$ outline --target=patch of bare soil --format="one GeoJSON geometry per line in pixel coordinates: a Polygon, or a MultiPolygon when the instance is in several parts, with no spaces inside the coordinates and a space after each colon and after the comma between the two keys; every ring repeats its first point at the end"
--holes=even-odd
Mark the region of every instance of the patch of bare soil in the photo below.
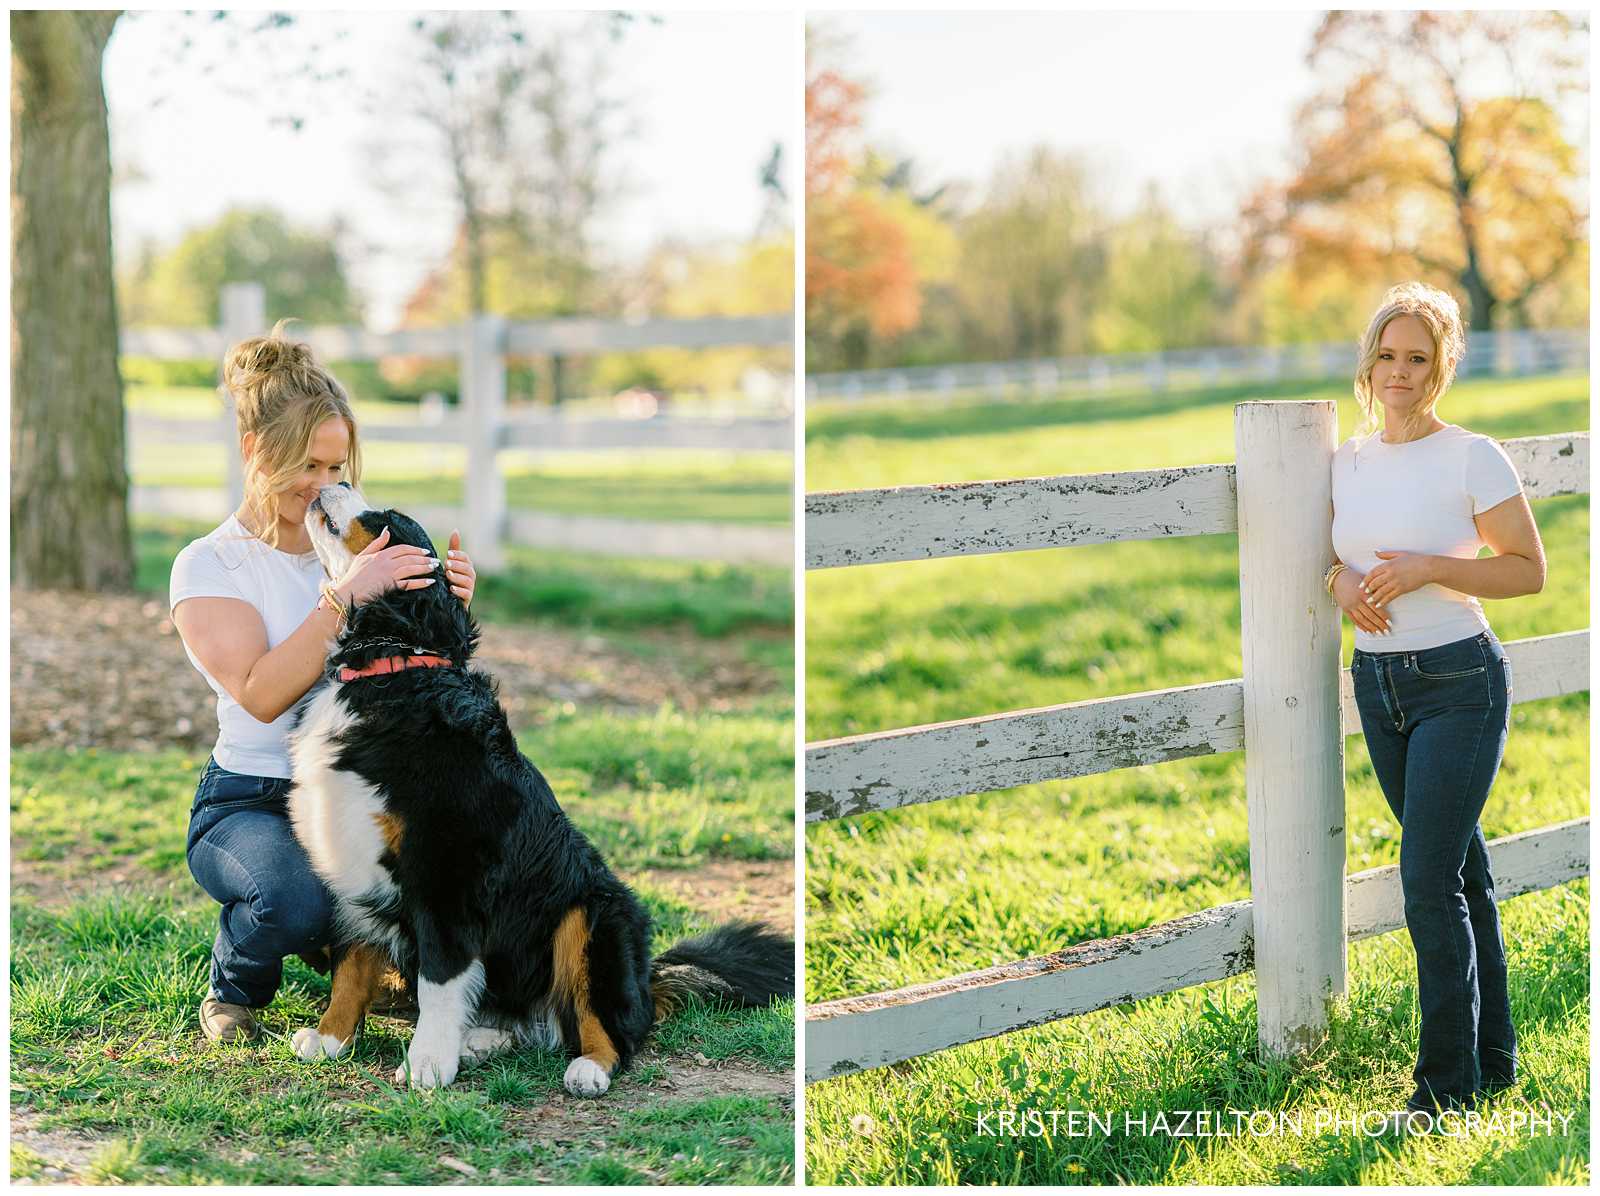
{"type": "MultiPolygon", "coordinates": [[[[115,595],[11,589],[11,741],[14,746],[208,750],[216,738],[215,697],[189,660],[163,600],[143,595],[115,595]]],[[[743,657],[735,643],[702,640],[687,633],[658,632],[646,638],[662,650],[647,659],[620,651],[605,636],[533,626],[486,624],[475,664],[499,679],[501,699],[514,726],[552,702],[653,710],[665,701],[687,711],[724,711],[775,687],[771,672],[743,657]]]]}
{"type": "Polygon", "coordinates": [[[795,927],[795,871],[793,862],[788,860],[741,861],[734,860],[713,860],[700,867],[681,870],[653,869],[630,874],[626,879],[631,883],[645,883],[670,893],[694,908],[704,911],[718,922],[734,919],[756,919],[793,934],[795,927]]]}
{"type": "Polygon", "coordinates": [[[10,1118],[10,1141],[14,1157],[20,1149],[43,1160],[36,1175],[30,1176],[12,1176],[11,1183],[18,1185],[43,1185],[87,1182],[85,1174],[93,1157],[109,1138],[79,1130],[47,1130],[40,1128],[40,1118],[37,1114],[13,1109],[10,1118]]]}
{"type": "Polygon", "coordinates": [[[639,1055],[633,1070],[600,1099],[573,1098],[562,1091],[538,1107],[506,1110],[506,1129],[534,1146],[561,1152],[606,1150],[627,1112],[668,1102],[692,1101],[717,1096],[749,1096],[771,1098],[791,1118],[795,1107],[795,1073],[791,1070],[768,1072],[734,1061],[714,1063],[699,1057],[665,1056],[648,1049],[639,1055]],[[650,1084],[633,1082],[632,1075],[654,1064],[663,1072],[650,1084]]]}
{"type": "Polygon", "coordinates": [[[121,859],[91,871],[75,861],[28,860],[12,855],[9,890],[13,902],[20,900],[52,913],[61,913],[72,905],[114,896],[126,898],[134,894],[189,900],[200,894],[198,887],[191,879],[163,882],[153,877],[148,867],[141,860],[121,859]]]}

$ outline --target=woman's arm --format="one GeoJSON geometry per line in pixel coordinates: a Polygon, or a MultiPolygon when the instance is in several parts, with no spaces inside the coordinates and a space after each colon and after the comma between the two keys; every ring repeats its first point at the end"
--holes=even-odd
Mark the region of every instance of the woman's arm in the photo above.
{"type": "MultiPolygon", "coordinates": [[[[272,723],[298,701],[321,676],[329,646],[339,632],[340,615],[322,601],[293,633],[270,651],[265,627],[257,608],[238,598],[196,597],[183,600],[173,610],[173,620],[184,642],[204,668],[257,722],[272,723]]],[[[435,564],[425,548],[408,545],[388,545],[389,533],[387,527],[355,559],[334,588],[343,603],[360,602],[393,588],[421,588],[434,583],[429,574],[435,564]]]]}
{"type": "Polygon", "coordinates": [[[339,613],[327,605],[319,605],[288,638],[269,650],[266,628],[257,609],[241,599],[196,596],[180,602],[173,610],[173,620],[184,642],[204,668],[257,722],[272,723],[295,704],[321,676],[329,645],[338,633],[339,613]]]}
{"type": "Polygon", "coordinates": [[[1546,578],[1546,559],[1536,524],[1525,495],[1518,494],[1475,516],[1475,521],[1481,536],[1495,556],[1475,559],[1435,557],[1434,579],[1437,583],[1466,594],[1493,599],[1516,597],[1541,592],[1546,578]]]}
{"type": "Polygon", "coordinates": [[[1546,578],[1546,564],[1542,543],[1526,497],[1520,493],[1475,516],[1480,536],[1496,555],[1470,559],[1440,555],[1378,552],[1384,562],[1368,573],[1365,584],[1373,603],[1381,608],[1396,597],[1432,582],[1465,594],[1492,599],[1510,598],[1540,592],[1546,578]]]}

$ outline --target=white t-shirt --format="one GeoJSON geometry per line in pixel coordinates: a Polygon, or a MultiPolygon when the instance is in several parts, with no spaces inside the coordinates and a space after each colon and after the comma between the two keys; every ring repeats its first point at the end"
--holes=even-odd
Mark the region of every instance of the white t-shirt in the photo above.
{"type": "MultiPolygon", "coordinates": [[[[235,516],[230,516],[221,526],[185,547],[175,559],[170,580],[169,609],[192,597],[220,597],[244,600],[260,613],[271,649],[298,629],[318,603],[325,572],[315,552],[296,554],[273,549],[249,533],[235,516]]],[[[187,656],[217,696],[218,738],[212,753],[219,766],[230,771],[257,776],[290,778],[291,770],[285,739],[303,698],[270,724],[257,721],[209,674],[185,644],[187,656]]]]}
{"type": "MultiPolygon", "coordinates": [[[[1484,545],[1473,517],[1522,492],[1518,471],[1497,441],[1454,425],[1447,426],[1418,440],[1397,444],[1384,443],[1379,432],[1345,441],[1337,450],[1332,463],[1333,543],[1338,559],[1365,574],[1383,562],[1376,554],[1380,549],[1475,559],[1484,545]]],[[[1356,628],[1355,646],[1370,652],[1416,651],[1474,636],[1490,628],[1478,598],[1432,583],[1394,599],[1386,608],[1392,633],[1378,637],[1356,628]]]]}

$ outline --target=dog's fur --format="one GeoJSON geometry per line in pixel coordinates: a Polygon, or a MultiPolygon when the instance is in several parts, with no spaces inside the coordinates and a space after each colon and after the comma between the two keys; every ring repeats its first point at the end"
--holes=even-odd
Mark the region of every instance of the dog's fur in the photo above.
{"type": "MultiPolygon", "coordinates": [[[[334,954],[333,999],[319,1026],[298,1031],[294,1046],[303,1058],[343,1054],[373,998],[398,984],[389,964],[416,989],[418,1027],[396,1081],[426,1087],[451,1084],[460,1065],[521,1040],[564,1049],[571,1059],[564,1084],[574,1095],[599,1096],[637,1051],[653,1024],[692,995],[757,1006],[794,993],[793,940],[750,922],[732,924],[679,944],[652,961],[650,919],[634,895],[565,816],[544,777],[519,751],[490,677],[468,667],[480,632],[437,565],[432,586],[395,590],[357,605],[331,651],[324,679],[302,708],[290,741],[295,782],[288,801],[295,832],[336,898],[342,945],[334,954]],[[422,654],[445,656],[451,663],[340,682],[339,666],[363,667],[381,658],[422,654]]],[[[413,544],[438,557],[423,528],[398,511],[369,511],[359,493],[344,484],[324,488],[306,516],[314,546],[330,576],[341,576],[357,554],[387,527],[391,544],[413,544]]]]}

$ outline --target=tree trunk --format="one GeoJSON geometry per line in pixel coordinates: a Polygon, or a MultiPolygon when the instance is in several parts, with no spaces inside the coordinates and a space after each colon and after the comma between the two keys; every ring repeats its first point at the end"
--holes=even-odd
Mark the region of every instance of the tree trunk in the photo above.
{"type": "Polygon", "coordinates": [[[134,573],[128,514],[128,480],[111,245],[109,124],[101,77],[102,54],[117,19],[116,12],[36,11],[12,13],[12,196],[11,563],[13,584],[31,588],[128,590],[134,573]]]}
{"type": "Polygon", "coordinates": [[[1489,331],[1492,327],[1495,299],[1484,278],[1478,246],[1479,229],[1473,194],[1474,179],[1467,174],[1463,163],[1465,115],[1458,101],[1456,108],[1454,124],[1447,146],[1452,174],[1452,186],[1457,220],[1462,239],[1465,260],[1458,279],[1468,296],[1467,331],[1489,331]]]}

